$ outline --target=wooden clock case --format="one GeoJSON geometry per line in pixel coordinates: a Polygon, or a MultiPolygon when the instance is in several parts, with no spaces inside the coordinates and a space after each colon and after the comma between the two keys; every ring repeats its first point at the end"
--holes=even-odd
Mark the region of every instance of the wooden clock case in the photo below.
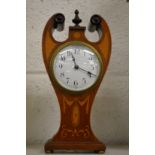
{"type": "Polygon", "coordinates": [[[111,37],[109,28],[106,22],[101,16],[97,15],[93,15],[90,20],[89,28],[88,28],[90,32],[97,31],[100,37],[99,41],[95,42],[91,42],[85,37],[85,33],[86,27],[78,26],[81,21],[78,15],[78,11],[76,9],[75,13],[75,17],[73,20],[76,26],[69,26],[69,35],[68,39],[62,42],[56,41],[52,35],[53,30],[63,31],[65,18],[63,14],[59,13],[52,16],[47,23],[44,29],[42,43],[43,57],[47,72],[51,81],[58,99],[60,107],[61,115],[61,121],[60,126],[58,131],[53,138],[49,139],[46,143],[44,148],[46,153],[50,153],[54,150],[90,150],[98,152],[99,151],[105,151],[106,147],[103,143],[98,140],[93,133],[90,123],[90,114],[92,105],[96,94],[100,84],[102,80],[108,65],[110,57],[111,51],[111,37]],[[58,83],[54,80],[53,76],[50,70],[50,62],[55,50],[60,46],[68,42],[72,42],[73,41],[78,41],[83,42],[90,45],[96,49],[102,60],[103,64],[103,70],[98,80],[95,85],[87,90],[80,92],[74,93],[66,90],[60,87],[58,83]]]}

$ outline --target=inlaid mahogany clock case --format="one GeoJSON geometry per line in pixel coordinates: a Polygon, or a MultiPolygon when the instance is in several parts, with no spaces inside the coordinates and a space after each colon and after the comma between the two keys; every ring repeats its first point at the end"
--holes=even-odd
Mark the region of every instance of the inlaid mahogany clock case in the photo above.
{"type": "Polygon", "coordinates": [[[62,31],[64,26],[65,18],[63,14],[59,13],[52,16],[48,21],[44,29],[42,41],[42,45],[43,57],[47,72],[51,81],[58,99],[60,107],[61,117],[61,121],[59,129],[57,133],[52,138],[47,141],[44,148],[46,153],[54,152],[52,150],[84,150],[101,151],[105,151],[106,146],[96,138],[91,128],[90,121],[91,108],[96,94],[107,68],[109,61],[111,53],[111,37],[109,28],[106,22],[102,17],[98,15],[94,15],[91,17],[88,29],[90,32],[97,31],[99,36],[99,41],[95,42],[91,42],[86,38],[85,33],[86,27],[78,26],[81,21],[78,15],[78,11],[76,9],[75,14],[76,14],[73,20],[76,26],[69,26],[69,34],[68,39],[62,42],[59,42],[55,40],[52,34],[54,30],[62,31]],[[52,57],[56,49],[63,44],[74,41],[83,42],[95,48],[100,56],[102,60],[103,65],[102,72],[99,78],[94,86],[84,91],[78,92],[72,92],[64,89],[60,87],[58,83],[54,79],[53,74],[51,74],[50,63],[52,57]]]}

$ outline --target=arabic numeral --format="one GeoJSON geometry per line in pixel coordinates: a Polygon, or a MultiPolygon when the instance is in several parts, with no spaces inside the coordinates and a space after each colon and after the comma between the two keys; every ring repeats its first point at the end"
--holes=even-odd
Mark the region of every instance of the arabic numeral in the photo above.
{"type": "Polygon", "coordinates": [[[92,56],[91,55],[88,59],[88,60],[92,60],[92,56]]]}
{"type": "Polygon", "coordinates": [[[95,69],[94,65],[91,65],[91,69],[94,70],[95,69]]]}
{"type": "Polygon", "coordinates": [[[65,56],[61,56],[60,60],[61,58],[61,61],[65,61],[66,57],[65,59],[65,56]]]}
{"type": "Polygon", "coordinates": [[[86,78],[82,78],[83,81],[86,85],[86,78]]]}
{"type": "Polygon", "coordinates": [[[71,56],[71,51],[67,51],[67,56],[71,56]]]}
{"type": "Polygon", "coordinates": [[[78,83],[75,79],[74,83],[74,87],[75,85],[77,88],[78,84],[78,83]]]}
{"type": "Polygon", "coordinates": [[[60,77],[64,77],[64,72],[62,72],[61,74],[60,72],[60,77]]]}
{"type": "Polygon", "coordinates": [[[67,78],[67,85],[69,83],[69,79],[71,79],[67,77],[66,80],[67,78]]]}
{"type": "Polygon", "coordinates": [[[63,66],[62,64],[59,64],[59,65],[60,70],[63,66]]]}
{"type": "Polygon", "coordinates": [[[80,50],[81,49],[75,49],[74,54],[79,54],[80,50]]]}

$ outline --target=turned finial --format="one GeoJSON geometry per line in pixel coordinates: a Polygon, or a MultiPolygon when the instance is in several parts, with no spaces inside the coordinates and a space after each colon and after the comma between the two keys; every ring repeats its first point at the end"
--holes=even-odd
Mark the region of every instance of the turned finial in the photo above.
{"type": "Polygon", "coordinates": [[[79,15],[79,11],[77,10],[75,10],[75,16],[73,20],[71,21],[76,25],[74,26],[79,26],[79,23],[83,22],[82,21],[79,17],[78,13],[79,15]]]}

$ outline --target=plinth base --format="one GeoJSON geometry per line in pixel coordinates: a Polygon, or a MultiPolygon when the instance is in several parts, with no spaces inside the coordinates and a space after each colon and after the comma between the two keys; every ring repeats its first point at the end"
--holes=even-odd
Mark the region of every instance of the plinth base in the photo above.
{"type": "Polygon", "coordinates": [[[101,152],[105,152],[106,148],[106,146],[100,142],[89,142],[91,141],[87,142],[56,142],[51,139],[48,141],[47,142],[44,147],[46,153],[53,153],[54,150],[72,150],[87,151],[95,151],[97,153],[101,152]]]}

